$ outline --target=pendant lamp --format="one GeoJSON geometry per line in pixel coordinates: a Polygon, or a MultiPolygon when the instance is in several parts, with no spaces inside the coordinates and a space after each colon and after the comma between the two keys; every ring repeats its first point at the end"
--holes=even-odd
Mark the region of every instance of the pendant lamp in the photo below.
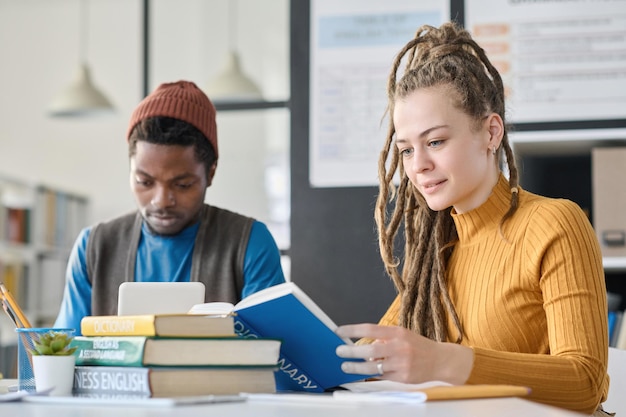
{"type": "Polygon", "coordinates": [[[87,0],[79,0],[80,10],[80,59],[80,64],[70,85],[63,90],[50,104],[48,109],[50,116],[77,116],[90,115],[98,113],[109,112],[113,110],[113,106],[106,96],[101,92],[97,88],[92,82],[89,67],[86,61],[86,52],[88,25],[88,19],[87,0]]]}
{"type": "Polygon", "coordinates": [[[223,102],[234,102],[262,100],[262,93],[259,87],[248,77],[244,73],[241,68],[239,56],[236,50],[237,20],[236,11],[237,2],[233,0],[228,0],[229,37],[228,41],[229,49],[227,53],[221,70],[216,77],[212,78],[206,85],[205,91],[211,100],[223,102]]]}

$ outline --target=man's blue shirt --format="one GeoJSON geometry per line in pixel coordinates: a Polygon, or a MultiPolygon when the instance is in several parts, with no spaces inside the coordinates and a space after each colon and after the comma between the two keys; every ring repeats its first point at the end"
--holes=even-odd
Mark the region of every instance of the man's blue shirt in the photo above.
{"type": "MultiPolygon", "coordinates": [[[[156,282],[190,281],[190,277],[193,251],[195,238],[199,228],[199,223],[190,226],[174,236],[161,236],[152,234],[144,222],[142,228],[135,268],[135,281],[156,282]]],[[[87,273],[86,248],[91,228],[84,228],[76,240],[70,256],[66,273],[66,284],[63,299],[55,327],[76,329],[76,334],[80,335],[80,322],[84,316],[91,315],[92,286],[87,273]]],[[[244,282],[241,299],[262,289],[281,283],[285,281],[280,262],[280,255],[274,239],[264,223],[255,220],[252,226],[245,255],[243,268],[244,282]]]]}

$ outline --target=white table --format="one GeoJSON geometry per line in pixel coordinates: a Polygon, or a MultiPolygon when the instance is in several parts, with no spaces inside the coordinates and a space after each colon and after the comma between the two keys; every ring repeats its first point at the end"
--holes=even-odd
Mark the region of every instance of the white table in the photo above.
{"type": "Polygon", "coordinates": [[[34,403],[17,402],[9,403],[0,403],[0,416],[23,417],[44,417],[53,416],[76,417],[108,417],[122,415],[126,417],[152,417],[161,416],[192,417],[222,416],[237,417],[284,417],[288,416],[309,417],[344,417],[348,415],[362,417],[378,417],[383,416],[406,417],[434,416],[441,417],[503,417],[580,417],[581,414],[539,404],[519,398],[499,398],[493,399],[462,400],[430,402],[414,405],[333,403],[329,402],[319,403],[298,403],[249,401],[237,403],[208,404],[170,407],[124,406],[109,405],[105,406],[34,403]]]}

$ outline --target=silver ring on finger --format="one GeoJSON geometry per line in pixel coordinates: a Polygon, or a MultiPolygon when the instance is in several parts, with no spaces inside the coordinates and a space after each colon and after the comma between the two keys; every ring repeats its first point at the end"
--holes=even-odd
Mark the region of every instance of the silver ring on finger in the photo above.
{"type": "Polygon", "coordinates": [[[379,375],[383,375],[384,374],[383,365],[383,361],[381,360],[382,361],[378,361],[376,367],[377,365],[377,370],[379,375]]]}

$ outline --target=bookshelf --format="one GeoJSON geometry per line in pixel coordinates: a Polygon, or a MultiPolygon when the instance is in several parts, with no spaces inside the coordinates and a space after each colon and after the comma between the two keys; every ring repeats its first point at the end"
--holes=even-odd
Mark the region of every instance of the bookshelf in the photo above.
{"type": "MultiPolygon", "coordinates": [[[[510,134],[518,162],[522,186],[530,191],[553,197],[561,197],[570,199],[580,205],[593,220],[592,174],[591,153],[594,148],[609,147],[626,147],[626,131],[622,129],[589,129],[585,130],[546,132],[518,132],[510,134]]],[[[626,272],[626,257],[618,256],[603,256],[603,267],[607,273],[621,273],[626,272]]]]}
{"type": "MultiPolygon", "coordinates": [[[[80,230],[87,225],[88,200],[85,196],[41,184],[33,184],[0,174],[0,279],[14,296],[33,326],[39,327],[51,325],[56,317],[63,293],[65,277],[65,270],[72,245],[80,230]]],[[[6,375],[12,373],[7,368],[11,355],[5,350],[11,350],[16,338],[12,324],[5,314],[0,314],[0,371],[6,375]]]]}

